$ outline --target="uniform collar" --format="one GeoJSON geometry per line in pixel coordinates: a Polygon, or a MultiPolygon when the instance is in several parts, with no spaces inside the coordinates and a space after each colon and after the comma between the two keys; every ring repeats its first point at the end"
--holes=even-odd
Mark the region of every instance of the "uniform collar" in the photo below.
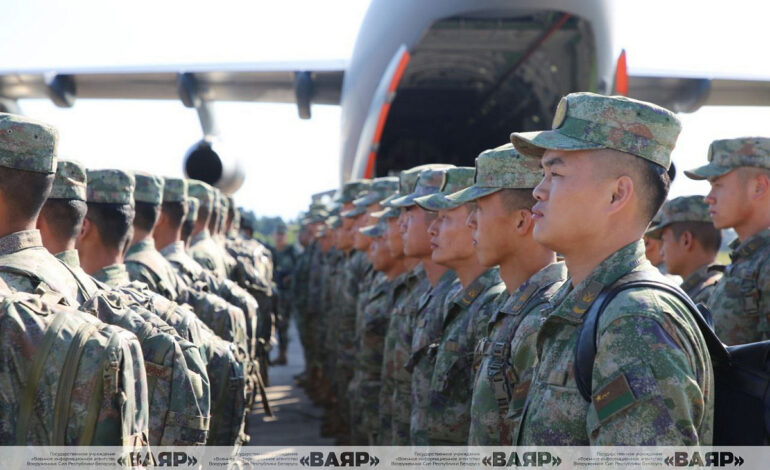
{"type": "Polygon", "coordinates": [[[59,253],[54,256],[63,262],[68,266],[72,268],[80,268],[79,256],[78,251],[74,249],[70,250],[66,250],[59,253]]]}
{"type": "Polygon", "coordinates": [[[562,286],[553,298],[554,305],[559,305],[553,314],[573,320],[582,321],[582,317],[602,290],[630,272],[643,268],[654,269],[645,257],[645,249],[642,241],[638,240],[616,251],[600,263],[589,276],[573,289],[569,280],[562,286]]]}
{"type": "Polygon", "coordinates": [[[495,267],[486,270],[472,282],[467,286],[458,290],[450,300],[451,303],[461,308],[467,308],[482,294],[490,287],[500,282],[499,272],[499,268],[495,267]]]}
{"type": "Polygon", "coordinates": [[[736,238],[730,245],[731,250],[730,257],[732,262],[735,262],[741,259],[746,259],[752,257],[753,254],[770,244],[770,227],[769,229],[765,229],[750,237],[747,240],[742,242],[736,238]]]}
{"type": "Polygon", "coordinates": [[[205,229],[192,236],[190,240],[190,245],[192,245],[200,241],[211,238],[210,233],[208,229],[205,229]]]}
{"type": "Polygon", "coordinates": [[[132,245],[127,251],[125,256],[127,257],[133,254],[142,252],[147,251],[155,251],[155,245],[153,237],[148,237],[132,245]]]}
{"type": "Polygon", "coordinates": [[[114,264],[103,268],[96,272],[93,277],[98,280],[114,287],[130,283],[129,275],[124,264],[120,263],[118,264],[114,264]]]}
{"type": "Polygon", "coordinates": [[[33,248],[42,247],[42,239],[39,230],[35,229],[15,232],[0,238],[0,255],[5,255],[10,254],[29,248],[33,248]]]}
{"type": "Polygon", "coordinates": [[[680,287],[686,292],[688,292],[711,277],[714,276],[714,272],[709,271],[709,268],[714,264],[707,264],[702,266],[688,276],[683,282],[680,287]]]}
{"type": "Polygon", "coordinates": [[[161,254],[165,257],[175,254],[186,253],[185,249],[185,245],[183,241],[179,240],[168,245],[159,250],[161,254]]]}
{"type": "Polygon", "coordinates": [[[543,268],[532,276],[526,281],[512,294],[507,299],[500,308],[500,312],[510,315],[516,315],[520,314],[531,298],[548,286],[558,282],[564,282],[567,278],[567,269],[563,262],[557,262],[549,265],[543,268]]]}

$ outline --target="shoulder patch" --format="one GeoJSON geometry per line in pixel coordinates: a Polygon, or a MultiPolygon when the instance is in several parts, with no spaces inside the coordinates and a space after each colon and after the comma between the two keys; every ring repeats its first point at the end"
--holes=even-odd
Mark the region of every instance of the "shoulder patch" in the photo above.
{"type": "Polygon", "coordinates": [[[612,416],[622,410],[633,404],[635,398],[626,378],[625,374],[620,374],[613,380],[596,391],[592,397],[592,401],[598,416],[599,420],[602,424],[612,416]]]}

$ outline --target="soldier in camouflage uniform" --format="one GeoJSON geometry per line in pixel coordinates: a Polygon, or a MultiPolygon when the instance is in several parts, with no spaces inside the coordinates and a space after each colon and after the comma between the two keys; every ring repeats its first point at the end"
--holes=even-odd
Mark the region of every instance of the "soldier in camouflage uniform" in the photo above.
{"type": "Polygon", "coordinates": [[[711,190],[705,199],[714,225],[717,229],[733,228],[739,237],[730,244],[731,264],[727,266],[724,276],[713,290],[707,303],[712,311],[715,331],[722,341],[729,345],[749,343],[770,339],[770,304],[766,300],[770,295],[770,272],[767,268],[770,257],[770,179],[770,138],[758,137],[733,138],[711,142],[708,154],[709,164],[684,173],[689,177],[697,180],[707,179],[711,184],[711,190]]]}
{"type": "Polygon", "coordinates": [[[285,224],[280,223],[274,232],[276,254],[275,259],[275,275],[278,299],[277,318],[277,323],[279,346],[279,356],[271,362],[276,365],[287,365],[287,351],[289,340],[288,330],[290,325],[293,299],[292,284],[292,279],[295,268],[302,251],[294,244],[286,244],[286,234],[287,228],[285,224]]]}
{"type": "Polygon", "coordinates": [[[658,224],[649,228],[646,234],[647,238],[661,239],[661,253],[667,273],[680,276],[684,279],[680,287],[697,303],[706,304],[715,286],[722,276],[722,266],[714,265],[721,243],[721,231],[713,226],[708,210],[708,206],[702,196],[684,196],[666,202],[658,213],[659,219],[658,224]]]}
{"type": "MultiPolygon", "coordinates": [[[[482,308],[495,299],[502,289],[497,268],[487,268],[478,262],[472,238],[473,232],[466,222],[471,206],[449,200],[446,196],[471,185],[474,177],[474,168],[447,168],[441,192],[419,197],[414,201],[424,210],[436,212],[437,216],[428,228],[432,250],[432,261],[455,272],[458,280],[437,306],[437,328],[425,340],[430,342],[425,352],[416,352],[425,355],[417,362],[430,365],[432,370],[428,371],[428,391],[419,391],[427,396],[426,402],[413,404],[412,415],[419,414],[426,429],[415,435],[414,444],[447,445],[466,445],[468,441],[468,428],[470,420],[470,401],[473,382],[472,356],[482,325],[486,325],[487,315],[482,308]]],[[[415,339],[420,330],[419,323],[415,328],[415,339]]],[[[414,389],[416,369],[413,375],[413,394],[417,394],[414,389]]],[[[426,319],[435,314],[426,311],[426,319]]]]}
{"type": "Polygon", "coordinates": [[[474,356],[474,383],[470,400],[470,419],[468,441],[469,445],[511,445],[512,418],[521,409],[535,362],[535,342],[539,324],[549,311],[547,307],[551,294],[566,280],[566,269],[562,263],[557,263],[553,252],[535,242],[532,235],[533,223],[531,207],[535,203],[530,190],[540,181],[541,171],[537,162],[523,157],[509,144],[480,153],[476,160],[475,185],[448,196],[447,200],[457,203],[474,203],[475,207],[467,221],[473,232],[478,262],[487,267],[498,266],[504,285],[504,291],[498,286],[499,296],[481,308],[478,317],[487,319],[487,323],[478,327],[474,356]]]}
{"type": "Polygon", "coordinates": [[[430,347],[439,341],[444,313],[444,305],[447,297],[457,280],[454,271],[432,260],[431,242],[428,228],[437,217],[437,213],[425,210],[416,204],[415,199],[439,192],[447,177],[448,167],[422,170],[413,192],[390,201],[389,206],[402,208],[404,221],[403,229],[404,251],[406,256],[419,259],[428,279],[430,286],[419,298],[416,304],[408,311],[406,321],[400,325],[399,339],[405,343],[409,340],[409,358],[405,367],[411,375],[410,395],[411,399],[409,438],[411,445],[428,445],[427,412],[429,400],[431,378],[433,373],[435,348],[430,347]]]}
{"type": "Polygon", "coordinates": [[[213,187],[201,181],[190,180],[188,186],[189,195],[198,199],[199,203],[198,217],[190,241],[190,254],[195,260],[207,269],[222,277],[227,277],[228,271],[220,250],[212,238],[210,227],[216,222],[217,204],[213,187]]]}
{"type": "Polygon", "coordinates": [[[581,394],[574,374],[575,350],[584,316],[599,292],[630,273],[642,271],[660,275],[644,257],[643,232],[665,199],[669,183],[670,154],[682,125],[673,113],[655,105],[622,97],[609,97],[588,93],[574,93],[562,98],[555,115],[552,131],[512,134],[511,139],[519,153],[540,160],[545,176],[532,193],[538,201],[532,209],[535,221],[534,240],[564,256],[570,278],[551,298],[555,307],[540,327],[537,339],[537,364],[513,440],[514,445],[711,445],[713,432],[714,378],[707,346],[694,318],[686,306],[675,296],[656,289],[641,287],[626,290],[610,300],[596,324],[596,347],[587,402],[581,394]]]}

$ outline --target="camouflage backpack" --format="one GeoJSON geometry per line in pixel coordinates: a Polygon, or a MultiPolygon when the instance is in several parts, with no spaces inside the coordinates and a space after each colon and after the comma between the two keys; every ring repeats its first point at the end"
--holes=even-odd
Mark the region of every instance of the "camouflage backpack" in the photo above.
{"type": "Polygon", "coordinates": [[[41,296],[23,293],[11,294],[3,288],[4,297],[0,305],[0,396],[5,397],[0,403],[0,443],[9,445],[90,445],[123,446],[130,450],[148,445],[148,405],[145,369],[138,342],[134,335],[120,328],[104,324],[93,316],[70,307],[58,305],[61,296],[49,292],[41,296]]]}
{"type": "Polygon", "coordinates": [[[202,445],[206,443],[210,413],[210,385],[203,360],[197,347],[173,333],[164,332],[138,312],[153,315],[140,305],[129,305],[125,298],[116,292],[103,291],[98,293],[83,306],[84,310],[94,313],[100,320],[123,328],[135,334],[141,345],[147,375],[149,408],[149,436],[151,445],[202,445]]]}

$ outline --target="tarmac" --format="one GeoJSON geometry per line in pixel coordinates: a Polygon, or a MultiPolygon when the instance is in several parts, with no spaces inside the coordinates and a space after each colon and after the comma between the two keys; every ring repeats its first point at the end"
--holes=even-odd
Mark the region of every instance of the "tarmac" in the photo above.
{"type": "MultiPolygon", "coordinates": [[[[269,370],[269,385],[267,389],[268,401],[274,416],[267,416],[260,401],[247,418],[246,430],[250,438],[249,446],[317,446],[334,445],[334,439],[320,437],[320,430],[323,410],[312,403],[303,390],[295,384],[294,377],[305,369],[304,357],[297,330],[293,322],[289,332],[288,365],[280,366],[271,366],[269,370]]],[[[277,353],[277,345],[271,352],[271,357],[275,357],[277,353]]]]}

